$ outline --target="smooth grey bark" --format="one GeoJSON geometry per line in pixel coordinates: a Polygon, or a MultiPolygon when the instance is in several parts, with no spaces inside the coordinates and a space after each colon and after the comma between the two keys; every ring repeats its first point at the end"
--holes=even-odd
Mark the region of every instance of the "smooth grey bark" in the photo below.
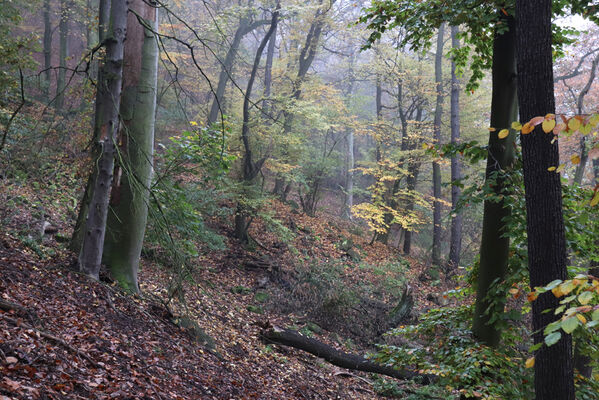
{"type": "MultiPolygon", "coordinates": [[[[558,141],[546,134],[538,125],[532,133],[521,136],[527,219],[528,261],[531,288],[543,286],[556,279],[567,280],[567,249],[562,208],[562,190],[560,174],[546,170],[551,166],[559,165],[559,152],[558,141]]],[[[555,113],[552,40],[552,0],[516,0],[517,32],[518,97],[520,120],[525,122],[534,117],[555,113]]],[[[575,394],[572,355],[572,340],[570,335],[563,334],[560,340],[551,346],[542,346],[535,352],[534,383],[536,400],[574,400],[575,394]]],[[[562,317],[554,312],[561,302],[550,292],[539,295],[532,303],[532,327],[534,344],[544,344],[544,327],[562,317]]]]}
{"type": "MultiPolygon", "coordinates": [[[[244,153],[242,163],[242,179],[245,186],[252,185],[254,180],[259,173],[266,159],[266,156],[256,161],[253,160],[252,148],[249,139],[249,105],[254,82],[264,48],[277,27],[280,5],[278,2],[276,8],[273,14],[269,30],[261,41],[256,53],[252,69],[244,98],[243,109],[243,119],[241,137],[244,148],[244,153]]],[[[249,223],[246,211],[241,203],[238,203],[234,219],[235,236],[243,243],[247,243],[249,239],[248,234],[249,223]]]]}
{"type": "Polygon", "coordinates": [[[113,278],[126,290],[132,292],[139,292],[138,277],[139,263],[147,221],[149,197],[153,164],[154,134],[157,86],[158,56],[159,52],[157,39],[154,34],[158,28],[157,8],[152,6],[141,0],[130,0],[127,27],[127,39],[125,43],[123,80],[121,96],[120,113],[122,120],[120,134],[120,164],[116,169],[116,178],[113,183],[111,198],[111,210],[107,222],[107,232],[104,243],[103,260],[108,267],[113,278]],[[146,26],[140,24],[139,17],[146,26]]]}
{"type": "MultiPolygon", "coordinates": [[[[451,143],[455,145],[459,143],[460,135],[460,111],[459,106],[460,90],[460,83],[456,71],[456,65],[452,60],[451,67],[451,115],[450,119],[451,133],[451,143]]],[[[454,270],[459,266],[462,240],[462,213],[458,212],[452,211],[451,218],[451,232],[449,257],[447,267],[448,270],[454,270]]],[[[457,154],[451,158],[451,181],[456,182],[462,178],[460,156],[457,154]]],[[[459,186],[455,184],[451,186],[451,194],[452,210],[455,210],[461,194],[461,190],[459,186]]],[[[451,31],[452,47],[457,50],[460,46],[460,42],[458,36],[459,30],[459,26],[451,26],[451,31]]]]}
{"type": "MultiPolygon", "coordinates": [[[[413,193],[416,189],[417,182],[420,168],[420,164],[416,159],[408,162],[407,168],[408,170],[408,175],[406,179],[406,187],[409,193],[413,193]]],[[[417,147],[418,143],[413,140],[409,141],[407,138],[407,119],[405,115],[400,116],[404,127],[404,133],[406,140],[402,142],[402,148],[405,143],[405,150],[413,150],[417,147]]],[[[413,230],[407,229],[404,234],[403,253],[407,255],[411,254],[411,248],[413,236],[413,230]]],[[[409,212],[413,211],[415,206],[413,198],[406,203],[406,210],[409,212]]],[[[423,115],[423,109],[419,107],[417,110],[415,120],[418,121],[422,121],[423,115]]]]}
{"type": "MultiPolygon", "coordinates": [[[[351,210],[353,206],[353,183],[354,175],[353,170],[355,166],[354,153],[354,131],[350,126],[347,130],[346,141],[346,164],[345,169],[346,169],[344,190],[345,194],[344,203],[344,207],[342,217],[351,221],[352,217],[351,210]]],[[[347,90],[345,92],[345,99],[351,99],[354,87],[355,76],[354,75],[354,69],[355,55],[353,52],[350,56],[348,72],[348,77],[349,81],[347,90]]]]}
{"type": "MultiPolygon", "coordinates": [[[[93,191],[93,186],[96,179],[97,169],[93,168],[88,178],[84,192],[79,204],[79,211],[71,239],[69,245],[69,249],[76,253],[80,253],[85,231],[85,224],[93,191]]],[[[110,18],[111,0],[100,0],[99,5],[99,12],[98,35],[99,43],[104,43],[110,18]]],[[[103,108],[102,91],[96,90],[96,96],[94,122],[94,126],[100,124],[101,118],[104,114],[103,108]]],[[[99,130],[94,129],[92,141],[92,159],[97,160],[100,155],[100,150],[97,137],[99,130]]],[[[102,82],[102,68],[98,72],[98,77],[97,82],[102,82]]]]}
{"type": "MultiPolygon", "coordinates": [[[[433,232],[432,255],[432,262],[433,266],[441,266],[441,236],[442,232],[441,219],[441,172],[439,163],[433,160],[433,175],[432,179],[433,183],[433,232]]],[[[436,96],[436,102],[434,118],[434,141],[438,146],[441,142],[441,127],[444,97],[443,91],[442,70],[444,32],[445,22],[439,26],[437,41],[435,59],[435,74],[436,96]]]]}
{"type": "Polygon", "coordinates": [[[79,256],[79,270],[94,279],[98,280],[106,228],[106,224],[110,191],[113,175],[115,151],[119,121],[119,113],[123,63],[124,45],[127,27],[127,0],[113,0],[111,5],[110,22],[105,42],[106,55],[101,67],[101,80],[98,84],[98,100],[101,104],[96,109],[96,120],[94,136],[98,141],[98,145],[100,156],[93,167],[98,169],[95,179],[85,226],[85,233],[79,256]]]}
{"type": "MultiPolygon", "coordinates": [[[[513,17],[507,17],[503,19],[508,26],[508,30],[502,34],[495,33],[493,44],[491,126],[495,131],[489,133],[489,141],[486,172],[487,181],[501,172],[512,168],[515,160],[514,147],[515,133],[510,127],[512,122],[517,120],[517,98],[516,45],[515,21],[513,17]],[[503,129],[510,129],[509,136],[504,139],[498,139],[498,132],[503,129]]],[[[500,339],[500,332],[494,324],[489,324],[490,318],[497,313],[502,313],[504,308],[501,302],[497,303],[496,308],[489,309],[490,300],[487,296],[492,283],[504,281],[507,271],[509,252],[509,239],[507,235],[504,219],[510,216],[510,207],[503,201],[494,201],[486,200],[484,204],[483,221],[479,268],[477,282],[475,310],[473,321],[473,332],[477,339],[491,346],[498,346],[500,339]]],[[[510,191],[503,179],[496,179],[493,186],[495,195],[507,195],[510,191]]]]}
{"type": "Polygon", "coordinates": [[[55,107],[58,111],[62,111],[64,104],[64,96],[66,88],[66,72],[68,52],[69,14],[69,4],[68,0],[61,0],[60,5],[59,34],[59,67],[57,79],[55,102],[55,107]]]}
{"type": "Polygon", "coordinates": [[[44,62],[44,87],[43,91],[46,98],[50,98],[49,97],[51,82],[51,74],[52,62],[51,58],[52,52],[52,29],[50,16],[51,10],[51,4],[50,0],[44,0],[43,10],[44,30],[43,42],[44,62]]]}

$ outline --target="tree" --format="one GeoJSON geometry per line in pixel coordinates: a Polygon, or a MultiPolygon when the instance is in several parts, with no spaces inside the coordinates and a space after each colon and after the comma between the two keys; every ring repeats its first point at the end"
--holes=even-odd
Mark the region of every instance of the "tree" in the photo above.
{"type": "MultiPolygon", "coordinates": [[[[524,181],[526,197],[529,273],[531,287],[545,286],[554,279],[567,279],[567,253],[562,208],[562,196],[560,174],[546,170],[551,166],[559,165],[559,154],[557,141],[551,136],[546,134],[538,126],[531,134],[521,134],[524,181]]],[[[552,0],[516,0],[517,32],[518,101],[521,121],[528,121],[532,118],[555,112],[552,52],[552,0]]],[[[556,399],[565,400],[574,399],[574,391],[571,335],[562,335],[561,339],[553,346],[542,346],[535,354],[535,391],[537,400],[556,399]]],[[[540,295],[532,304],[533,335],[535,344],[544,343],[543,329],[558,318],[553,311],[559,306],[559,299],[549,292],[540,295]]]]}
{"type": "MultiPolygon", "coordinates": [[[[444,32],[445,23],[442,23],[438,29],[437,40],[437,44],[435,56],[435,73],[436,95],[436,101],[434,121],[434,140],[436,144],[441,144],[441,130],[442,110],[444,99],[442,66],[443,54],[444,32]]],[[[433,194],[434,198],[433,203],[433,232],[432,255],[432,264],[437,267],[441,265],[441,236],[442,232],[441,219],[441,171],[439,163],[433,160],[433,194]]]]}
{"type": "Polygon", "coordinates": [[[81,271],[94,279],[98,280],[106,228],[110,190],[113,177],[114,161],[119,120],[118,115],[120,103],[123,63],[124,45],[127,27],[127,0],[112,0],[111,4],[110,17],[105,40],[106,55],[101,67],[100,75],[101,79],[98,84],[98,104],[96,109],[95,136],[100,155],[93,167],[98,169],[97,173],[92,173],[95,179],[85,226],[85,232],[79,256],[79,266],[81,271]]]}
{"type": "MultiPolygon", "coordinates": [[[[459,107],[460,91],[460,83],[457,74],[457,67],[456,62],[452,60],[451,69],[451,115],[450,119],[451,131],[451,143],[456,146],[459,142],[460,136],[460,111],[459,107]]],[[[449,260],[447,266],[449,270],[455,269],[459,266],[462,240],[462,212],[452,212],[451,219],[451,230],[449,260]]],[[[451,195],[452,209],[456,209],[460,197],[461,191],[459,184],[455,184],[462,178],[461,169],[461,163],[458,153],[451,158],[451,181],[454,183],[451,188],[451,195]]],[[[459,49],[460,45],[460,41],[458,37],[459,27],[452,25],[451,30],[452,47],[454,51],[459,49]]]]}
{"type": "Polygon", "coordinates": [[[55,106],[57,110],[62,111],[64,104],[64,98],[66,87],[66,73],[68,54],[69,17],[70,3],[66,0],[61,0],[60,5],[59,32],[59,66],[56,89],[55,106]]]}
{"type": "Polygon", "coordinates": [[[126,290],[135,292],[139,290],[137,278],[140,257],[146,225],[153,163],[155,110],[156,103],[158,55],[157,30],[157,8],[141,0],[129,0],[129,10],[127,24],[127,37],[124,50],[124,64],[120,111],[122,121],[120,131],[119,162],[116,170],[116,178],[113,184],[110,203],[111,209],[107,222],[107,232],[104,242],[103,261],[109,267],[112,277],[120,283],[126,290]]]}

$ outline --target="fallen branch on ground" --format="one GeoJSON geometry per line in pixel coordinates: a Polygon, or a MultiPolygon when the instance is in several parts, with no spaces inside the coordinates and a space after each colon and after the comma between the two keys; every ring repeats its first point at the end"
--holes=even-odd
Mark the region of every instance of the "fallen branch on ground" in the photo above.
{"type": "Polygon", "coordinates": [[[366,359],[361,356],[340,351],[331,346],[312,338],[307,337],[295,331],[278,327],[273,327],[262,331],[262,335],[266,340],[276,344],[280,344],[300,349],[316,356],[322,358],[336,366],[353,370],[375,373],[392,377],[403,380],[407,380],[419,376],[425,378],[426,382],[430,380],[428,376],[405,370],[397,370],[390,366],[382,365],[366,359]]]}

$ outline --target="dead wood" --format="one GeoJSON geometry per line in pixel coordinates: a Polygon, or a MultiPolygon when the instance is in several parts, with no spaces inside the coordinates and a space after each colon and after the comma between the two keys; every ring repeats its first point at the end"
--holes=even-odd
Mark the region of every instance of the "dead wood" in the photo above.
{"type": "Polygon", "coordinates": [[[279,344],[296,348],[322,358],[336,366],[348,369],[374,373],[388,376],[403,380],[407,380],[419,376],[424,377],[428,382],[428,377],[411,371],[395,369],[393,367],[376,363],[358,355],[348,353],[338,350],[331,346],[312,338],[307,337],[295,331],[278,327],[273,327],[262,331],[262,336],[268,341],[279,344]]]}

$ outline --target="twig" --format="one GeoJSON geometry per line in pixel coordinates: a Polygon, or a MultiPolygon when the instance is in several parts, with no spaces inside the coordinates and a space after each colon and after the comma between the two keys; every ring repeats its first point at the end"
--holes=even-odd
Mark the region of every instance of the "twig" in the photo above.
{"type": "Polygon", "coordinates": [[[6,125],[0,145],[0,151],[2,151],[5,145],[8,133],[14,119],[20,111],[22,107],[23,107],[25,103],[24,86],[24,79],[23,74],[21,68],[19,68],[20,84],[20,88],[21,102],[12,114],[9,120],[6,125]]]}

